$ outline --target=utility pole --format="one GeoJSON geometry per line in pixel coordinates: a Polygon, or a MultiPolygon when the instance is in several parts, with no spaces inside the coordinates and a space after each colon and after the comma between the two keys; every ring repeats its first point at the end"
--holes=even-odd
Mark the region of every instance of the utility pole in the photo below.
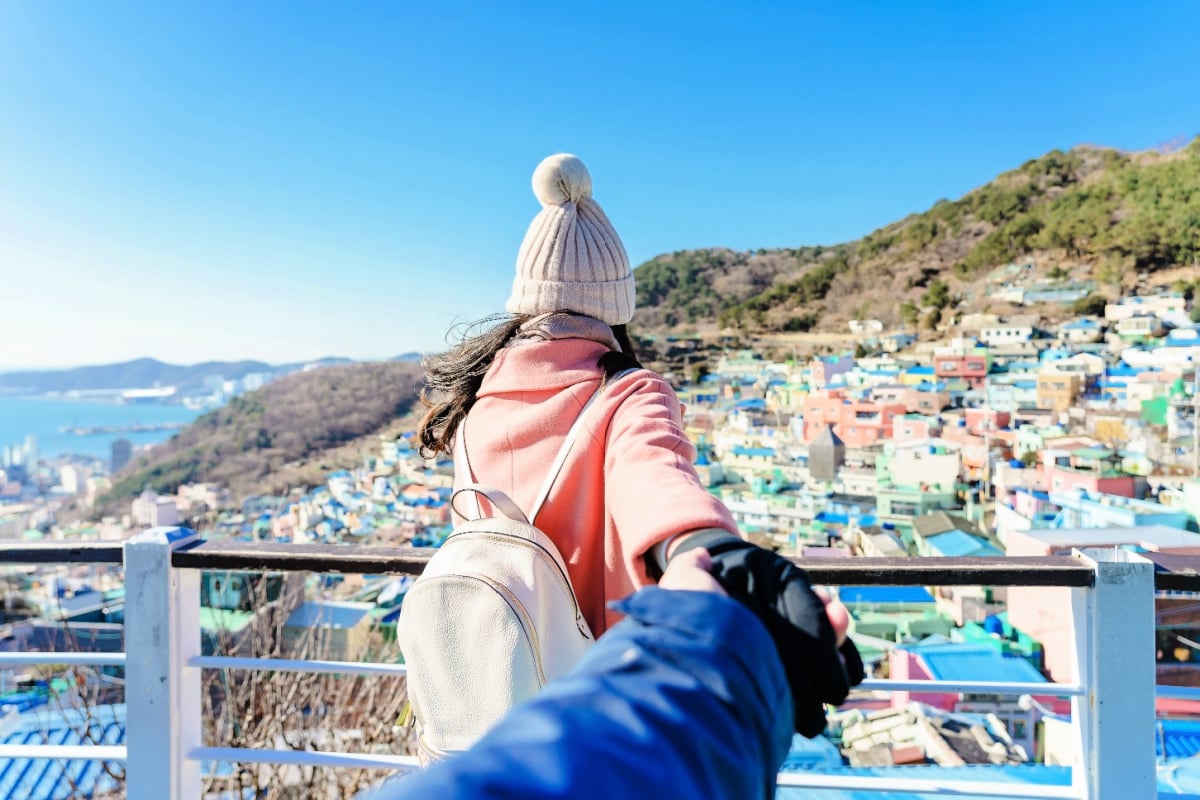
{"type": "Polygon", "coordinates": [[[1200,478],[1200,367],[1197,367],[1194,374],[1192,403],[1193,409],[1193,455],[1192,473],[1194,479],[1200,478]]]}

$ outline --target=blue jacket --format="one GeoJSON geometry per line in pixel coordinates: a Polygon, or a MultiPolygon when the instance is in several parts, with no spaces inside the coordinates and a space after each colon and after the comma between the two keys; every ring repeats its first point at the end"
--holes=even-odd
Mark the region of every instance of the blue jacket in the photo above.
{"type": "Polygon", "coordinates": [[[792,739],[792,696],[778,656],[766,628],[740,603],[715,594],[648,587],[613,606],[627,617],[604,635],[571,673],[552,683],[530,701],[516,708],[469,751],[419,773],[397,777],[370,795],[370,800],[411,800],[433,798],[509,798],[527,800],[546,798],[595,798],[664,800],[675,797],[750,800],[774,796],[776,774],[792,739]]]}

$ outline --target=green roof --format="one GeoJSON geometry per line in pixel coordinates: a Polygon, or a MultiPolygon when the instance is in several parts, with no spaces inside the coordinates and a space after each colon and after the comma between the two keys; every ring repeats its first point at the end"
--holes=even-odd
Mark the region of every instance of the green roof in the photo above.
{"type": "Polygon", "coordinates": [[[1102,460],[1111,458],[1115,455],[1113,451],[1102,447],[1090,447],[1072,451],[1071,455],[1075,458],[1093,460],[1102,460]]]}
{"type": "Polygon", "coordinates": [[[255,612],[212,608],[208,606],[201,606],[199,618],[201,630],[212,631],[223,630],[234,634],[246,627],[254,618],[255,612]]]}

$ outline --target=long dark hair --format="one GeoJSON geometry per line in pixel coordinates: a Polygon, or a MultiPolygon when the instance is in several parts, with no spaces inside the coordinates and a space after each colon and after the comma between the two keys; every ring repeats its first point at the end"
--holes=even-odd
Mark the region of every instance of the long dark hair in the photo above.
{"type": "MultiPolygon", "coordinates": [[[[530,315],[492,315],[452,330],[449,337],[458,336],[460,342],[449,351],[426,357],[422,363],[425,373],[425,384],[421,391],[421,400],[427,410],[418,427],[418,437],[421,456],[432,459],[437,453],[451,454],[455,431],[474,403],[483,378],[499,350],[508,344],[530,315]]],[[[622,351],[608,351],[599,357],[598,366],[604,371],[604,381],[629,368],[640,368],[626,325],[611,326],[613,335],[622,351]]]]}

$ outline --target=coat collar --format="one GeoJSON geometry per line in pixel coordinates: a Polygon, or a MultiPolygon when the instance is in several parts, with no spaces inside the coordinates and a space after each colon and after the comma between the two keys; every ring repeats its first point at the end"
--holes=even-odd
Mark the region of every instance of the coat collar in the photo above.
{"type": "Polygon", "coordinates": [[[601,372],[598,363],[600,356],[612,349],[604,343],[584,338],[562,338],[541,340],[525,340],[522,344],[502,348],[497,354],[482,383],[477,396],[522,391],[552,391],[599,379],[601,372]]]}

